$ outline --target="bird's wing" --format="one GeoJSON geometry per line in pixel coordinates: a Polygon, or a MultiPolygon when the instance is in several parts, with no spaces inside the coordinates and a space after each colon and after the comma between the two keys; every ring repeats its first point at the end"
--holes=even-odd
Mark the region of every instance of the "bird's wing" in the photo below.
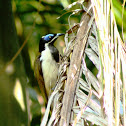
{"type": "Polygon", "coordinates": [[[39,87],[41,91],[42,96],[44,100],[45,104],[47,104],[48,99],[45,87],[45,85],[42,73],[41,63],[40,58],[41,55],[40,52],[36,58],[34,65],[34,73],[39,85],[39,87]]]}

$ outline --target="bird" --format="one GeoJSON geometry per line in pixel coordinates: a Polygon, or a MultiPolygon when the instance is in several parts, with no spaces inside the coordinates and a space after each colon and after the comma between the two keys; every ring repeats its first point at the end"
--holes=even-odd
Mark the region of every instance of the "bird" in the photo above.
{"type": "Polygon", "coordinates": [[[57,63],[59,63],[59,59],[60,57],[58,49],[54,46],[54,42],[56,41],[58,37],[64,35],[64,33],[58,33],[56,34],[48,34],[44,36],[41,37],[39,44],[39,51],[35,60],[34,65],[34,70],[35,78],[37,79],[42,96],[44,100],[45,104],[47,104],[49,97],[51,94],[55,86],[57,80],[59,64],[57,63]]]}

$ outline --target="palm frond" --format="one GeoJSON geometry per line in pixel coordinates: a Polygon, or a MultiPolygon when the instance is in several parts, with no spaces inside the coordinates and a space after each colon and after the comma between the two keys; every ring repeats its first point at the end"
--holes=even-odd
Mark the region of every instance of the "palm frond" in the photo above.
{"type": "Polygon", "coordinates": [[[85,12],[83,14],[80,22],[72,26],[67,32],[65,36],[65,40],[66,48],[62,59],[60,64],[58,80],[54,91],[51,97],[47,108],[51,107],[50,101],[53,102],[52,111],[51,117],[48,122],[49,109],[47,109],[45,115],[41,124],[41,126],[48,125],[48,126],[55,125],[66,126],[70,125],[74,126],[94,125],[92,124],[104,126],[111,125],[126,125],[126,105],[125,101],[126,93],[126,72],[125,74],[126,66],[126,48],[119,35],[114,16],[112,10],[112,2],[107,0],[91,0],[86,3],[86,5],[84,1],[78,2],[74,2],[73,4],[69,5],[68,9],[77,4],[80,4],[85,12]],[[92,64],[95,72],[89,67],[89,64],[92,64]]]}

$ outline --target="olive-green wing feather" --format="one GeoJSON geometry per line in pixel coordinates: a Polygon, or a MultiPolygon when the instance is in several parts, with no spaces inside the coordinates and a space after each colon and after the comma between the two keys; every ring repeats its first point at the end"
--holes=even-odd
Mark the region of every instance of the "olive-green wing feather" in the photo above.
{"type": "Polygon", "coordinates": [[[34,65],[34,73],[39,85],[39,87],[41,91],[42,96],[44,100],[45,104],[47,104],[48,99],[45,87],[44,79],[43,78],[41,65],[40,58],[41,55],[40,52],[36,58],[34,65]]]}

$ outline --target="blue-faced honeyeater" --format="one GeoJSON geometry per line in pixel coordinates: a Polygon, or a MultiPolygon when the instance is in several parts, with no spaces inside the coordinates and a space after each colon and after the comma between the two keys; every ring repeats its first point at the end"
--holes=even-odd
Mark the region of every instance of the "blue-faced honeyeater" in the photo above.
{"type": "Polygon", "coordinates": [[[59,53],[58,49],[54,46],[54,43],[58,37],[64,35],[63,33],[58,33],[56,34],[48,34],[44,36],[42,36],[41,40],[40,38],[39,47],[39,52],[36,58],[34,65],[34,70],[35,76],[37,80],[43,97],[46,105],[46,102],[47,104],[48,99],[52,92],[52,90],[55,86],[58,74],[58,69],[59,65],[58,67],[59,57],[59,53]]]}

